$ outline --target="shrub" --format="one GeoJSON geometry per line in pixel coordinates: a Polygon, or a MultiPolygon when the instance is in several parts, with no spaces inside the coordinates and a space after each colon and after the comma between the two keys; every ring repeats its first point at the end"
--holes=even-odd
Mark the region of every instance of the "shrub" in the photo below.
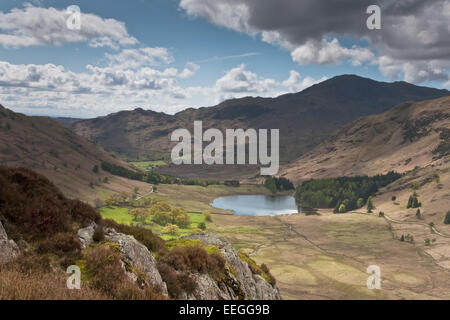
{"type": "Polygon", "coordinates": [[[194,293],[197,288],[197,283],[187,274],[183,272],[179,273],[174,269],[170,266],[165,263],[158,262],[157,267],[160,274],[163,280],[167,285],[168,292],[171,298],[179,298],[182,293],[185,292],[188,294],[194,293]]]}
{"type": "Polygon", "coordinates": [[[89,277],[89,282],[94,288],[98,289],[107,294],[114,296],[122,282],[127,280],[124,270],[121,263],[119,254],[109,247],[107,246],[101,246],[89,250],[86,255],[86,262],[85,267],[89,277]]]}
{"type": "Polygon", "coordinates": [[[205,221],[210,222],[212,222],[212,214],[209,212],[205,212],[204,215],[205,221]]]}
{"type": "Polygon", "coordinates": [[[341,204],[338,211],[340,213],[345,213],[347,212],[346,207],[344,204],[341,204]]]}
{"type": "Polygon", "coordinates": [[[100,173],[99,172],[99,168],[98,165],[94,165],[92,169],[92,171],[96,174],[100,173]]]}
{"type": "Polygon", "coordinates": [[[37,249],[37,253],[41,254],[45,254],[49,253],[54,254],[60,257],[66,255],[78,256],[81,251],[81,244],[78,238],[75,234],[67,233],[58,233],[53,236],[39,242],[37,249]]]}
{"type": "Polygon", "coordinates": [[[203,231],[205,231],[207,228],[206,224],[203,222],[202,222],[198,224],[198,228],[203,231]]]}
{"type": "Polygon", "coordinates": [[[93,237],[93,241],[98,242],[102,242],[105,238],[105,236],[103,226],[99,225],[98,225],[94,232],[93,237]]]}

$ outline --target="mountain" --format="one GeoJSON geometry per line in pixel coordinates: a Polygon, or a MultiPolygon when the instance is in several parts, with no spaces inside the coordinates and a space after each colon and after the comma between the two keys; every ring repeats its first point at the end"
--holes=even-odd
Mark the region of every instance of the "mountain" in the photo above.
{"type": "Polygon", "coordinates": [[[74,131],[122,157],[134,159],[140,158],[151,159],[168,158],[173,145],[169,141],[170,135],[175,129],[182,128],[192,129],[194,120],[202,120],[204,128],[233,129],[231,128],[280,129],[280,150],[282,162],[288,162],[297,158],[320,143],[345,124],[360,117],[383,112],[404,101],[421,101],[450,95],[449,91],[416,86],[405,82],[385,83],[350,75],[343,75],[323,82],[296,94],[288,94],[273,98],[249,97],[225,101],[217,106],[197,109],[188,109],[173,116],[141,109],[121,112],[94,119],[78,121],[72,124],[74,131]]]}
{"type": "Polygon", "coordinates": [[[409,102],[403,103],[382,114],[369,116],[354,121],[347,125],[330,138],[301,157],[289,164],[281,171],[282,175],[296,182],[303,180],[314,178],[363,175],[373,175],[394,171],[402,173],[410,171],[417,167],[425,167],[442,163],[449,160],[450,150],[449,138],[450,134],[450,97],[440,98],[441,99],[413,103],[409,102]]]}
{"type": "Polygon", "coordinates": [[[46,176],[67,196],[91,202],[98,198],[102,199],[108,194],[124,191],[130,193],[137,186],[141,191],[146,192],[148,188],[146,184],[110,175],[100,169],[98,173],[93,172],[94,166],[101,167],[102,161],[129,168],[128,164],[117,159],[110,154],[93,143],[79,136],[55,120],[45,117],[29,117],[9,110],[0,105],[0,164],[12,167],[22,167],[31,169],[46,176]]]}

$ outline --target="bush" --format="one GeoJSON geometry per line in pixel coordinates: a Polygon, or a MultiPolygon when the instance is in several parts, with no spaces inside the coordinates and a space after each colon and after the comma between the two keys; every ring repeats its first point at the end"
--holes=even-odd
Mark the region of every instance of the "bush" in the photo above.
{"type": "Polygon", "coordinates": [[[98,165],[94,165],[92,171],[94,172],[92,173],[98,174],[99,173],[99,169],[98,165]]]}
{"type": "Polygon", "coordinates": [[[94,232],[93,237],[93,241],[96,242],[102,242],[105,238],[105,236],[103,226],[99,225],[98,225],[94,232]]]}
{"type": "Polygon", "coordinates": [[[215,277],[218,277],[225,272],[225,260],[221,255],[216,253],[208,254],[205,249],[199,246],[176,246],[169,253],[161,257],[160,261],[168,265],[177,271],[186,272],[196,272],[204,274],[208,273],[215,277]]]}
{"type": "Polygon", "coordinates": [[[198,228],[202,230],[203,231],[205,231],[207,228],[206,224],[203,222],[202,222],[198,224],[198,228]]]}
{"type": "Polygon", "coordinates": [[[179,298],[182,293],[185,292],[188,294],[194,293],[197,288],[196,282],[187,274],[182,272],[178,273],[170,266],[165,263],[158,262],[157,268],[163,280],[167,285],[168,292],[171,298],[179,298]]]}
{"type": "Polygon", "coordinates": [[[212,214],[209,212],[205,212],[204,215],[205,221],[210,222],[214,221],[212,219],[212,214]]]}
{"type": "Polygon", "coordinates": [[[125,272],[122,266],[119,254],[109,247],[107,246],[100,246],[87,251],[85,260],[86,262],[85,266],[90,283],[94,288],[98,289],[107,294],[114,296],[118,290],[121,283],[127,280],[125,272]]]}

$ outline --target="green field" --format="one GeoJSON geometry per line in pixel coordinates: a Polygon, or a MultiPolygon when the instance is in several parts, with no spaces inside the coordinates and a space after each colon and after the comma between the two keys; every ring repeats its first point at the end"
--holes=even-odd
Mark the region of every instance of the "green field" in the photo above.
{"type": "Polygon", "coordinates": [[[133,165],[139,169],[146,171],[148,171],[148,167],[150,166],[157,167],[165,166],[168,164],[162,160],[156,160],[154,161],[143,161],[129,162],[133,165]]]}
{"type": "MultiPolygon", "coordinates": [[[[146,221],[146,225],[145,227],[150,229],[160,236],[165,240],[179,239],[181,237],[187,236],[194,233],[200,232],[197,226],[201,223],[206,223],[205,218],[203,214],[193,213],[188,213],[191,223],[189,228],[182,229],[180,228],[179,232],[175,235],[171,235],[163,234],[164,227],[153,222],[151,217],[146,221]]],[[[110,219],[118,223],[126,225],[133,225],[136,223],[133,219],[133,216],[129,212],[130,208],[120,207],[114,206],[112,207],[106,207],[99,210],[101,214],[104,219],[110,219]]]]}

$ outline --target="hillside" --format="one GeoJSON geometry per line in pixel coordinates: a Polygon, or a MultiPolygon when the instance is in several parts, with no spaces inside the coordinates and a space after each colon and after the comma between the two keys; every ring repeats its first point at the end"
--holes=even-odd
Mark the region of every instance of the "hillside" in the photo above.
{"type": "MultiPolygon", "coordinates": [[[[186,110],[173,116],[140,109],[122,112],[99,118],[75,122],[72,126],[74,131],[122,157],[136,159],[153,159],[168,158],[172,146],[168,140],[172,131],[179,128],[187,128],[192,130],[194,120],[202,120],[205,128],[231,129],[230,128],[280,129],[280,145],[281,161],[287,162],[295,159],[321,142],[345,124],[362,116],[381,113],[404,101],[418,101],[437,98],[449,95],[449,91],[415,86],[404,82],[388,83],[379,82],[351,75],[344,75],[323,82],[298,93],[283,95],[276,98],[246,98],[229,100],[213,107],[186,110]]],[[[186,174],[194,172],[199,168],[185,167],[186,174]]]]}
{"type": "Polygon", "coordinates": [[[332,137],[292,163],[283,168],[280,174],[296,182],[313,178],[380,174],[395,171],[401,173],[410,171],[417,167],[424,167],[440,164],[448,160],[449,152],[450,106],[450,96],[440,99],[415,103],[403,103],[392,109],[382,114],[365,117],[352,122],[340,130],[332,137]]]}
{"type": "Polygon", "coordinates": [[[66,196],[92,202],[96,199],[103,199],[106,195],[123,191],[130,193],[137,186],[141,192],[147,192],[149,188],[146,184],[107,174],[100,169],[98,173],[93,172],[94,165],[99,167],[102,161],[128,167],[127,164],[115,158],[105,151],[94,144],[79,136],[53,119],[42,117],[29,117],[12,111],[0,106],[0,164],[16,167],[30,168],[44,175],[54,183],[66,196]]]}

